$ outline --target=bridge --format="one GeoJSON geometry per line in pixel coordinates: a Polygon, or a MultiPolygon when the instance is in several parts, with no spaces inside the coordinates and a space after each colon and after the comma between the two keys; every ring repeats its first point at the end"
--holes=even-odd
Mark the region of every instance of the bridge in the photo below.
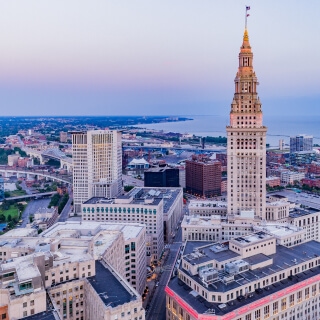
{"type": "Polygon", "coordinates": [[[25,177],[29,179],[37,177],[43,177],[47,179],[47,180],[51,180],[61,182],[68,184],[72,184],[73,178],[72,180],[72,175],[65,175],[51,174],[48,172],[43,170],[21,169],[20,168],[16,169],[11,167],[3,166],[1,167],[0,168],[0,175],[1,173],[4,177],[8,177],[14,175],[15,175],[19,178],[21,177],[25,177]]]}
{"type": "Polygon", "coordinates": [[[157,150],[163,152],[167,150],[171,150],[176,153],[180,154],[185,151],[197,153],[211,152],[222,153],[226,151],[226,147],[220,147],[214,146],[210,148],[206,148],[204,149],[200,147],[194,147],[190,146],[186,147],[181,146],[181,147],[177,146],[167,147],[162,146],[144,145],[143,146],[137,145],[123,145],[123,149],[126,150],[130,149],[133,150],[138,150],[153,151],[157,150]]]}
{"type": "Polygon", "coordinates": [[[50,196],[57,193],[58,192],[55,191],[51,192],[47,192],[34,194],[28,195],[28,194],[20,196],[12,197],[5,198],[5,200],[22,200],[28,198],[37,198],[41,197],[50,196]]]}
{"type": "Polygon", "coordinates": [[[43,151],[40,151],[25,147],[22,149],[30,156],[39,159],[41,164],[45,164],[46,160],[48,159],[52,159],[56,160],[60,162],[60,168],[65,169],[69,172],[71,172],[73,167],[72,162],[72,158],[65,156],[67,155],[60,150],[61,149],[55,148],[50,148],[43,151]]]}

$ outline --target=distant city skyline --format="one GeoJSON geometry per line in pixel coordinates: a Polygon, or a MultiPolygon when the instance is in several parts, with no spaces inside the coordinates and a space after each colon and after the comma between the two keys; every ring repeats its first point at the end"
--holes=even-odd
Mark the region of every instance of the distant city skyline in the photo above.
{"type": "Polygon", "coordinates": [[[254,65],[262,85],[258,89],[265,115],[276,114],[298,114],[312,113],[319,115],[320,94],[318,84],[320,46],[316,41],[316,36],[320,30],[318,15],[320,11],[320,1],[311,0],[306,4],[295,0],[276,2],[251,3],[233,0],[222,2],[204,0],[199,2],[178,0],[174,2],[168,0],[153,2],[143,0],[118,2],[114,1],[56,1],[49,6],[38,0],[30,0],[26,2],[4,2],[1,7],[2,15],[0,23],[1,52],[0,57],[0,82],[1,116],[12,115],[143,115],[226,114],[230,108],[233,85],[230,79],[234,78],[237,62],[235,54],[239,49],[244,28],[245,5],[251,6],[248,28],[251,45],[255,56],[254,65]]]}

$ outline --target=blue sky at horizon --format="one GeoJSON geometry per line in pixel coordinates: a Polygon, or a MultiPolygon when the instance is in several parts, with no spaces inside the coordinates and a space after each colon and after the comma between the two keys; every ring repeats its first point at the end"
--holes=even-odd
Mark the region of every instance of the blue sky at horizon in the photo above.
{"type": "Polygon", "coordinates": [[[33,0],[23,0],[0,1],[1,16],[0,25],[1,51],[0,56],[0,83],[1,115],[142,115],[225,114],[229,112],[234,88],[233,82],[237,69],[238,55],[244,28],[245,5],[250,5],[248,24],[250,41],[254,54],[254,66],[260,83],[259,92],[265,114],[303,114],[308,113],[320,115],[320,96],[318,75],[320,71],[320,45],[318,39],[320,28],[320,0],[310,0],[306,3],[295,0],[269,1],[257,1],[227,0],[223,1],[205,0],[164,0],[160,1],[136,0],[94,0],[89,2],[84,0],[53,1],[33,0]]]}

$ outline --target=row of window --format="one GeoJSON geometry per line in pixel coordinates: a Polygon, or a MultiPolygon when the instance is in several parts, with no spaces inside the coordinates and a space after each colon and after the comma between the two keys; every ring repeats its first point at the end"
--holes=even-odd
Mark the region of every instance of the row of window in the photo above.
{"type": "Polygon", "coordinates": [[[109,213],[107,212],[114,213],[134,213],[157,214],[156,209],[151,210],[140,208],[142,209],[136,208],[120,208],[114,207],[116,208],[101,207],[93,208],[95,207],[90,208],[92,209],[84,207],[83,209],[83,213],[88,213],[100,212],[104,213],[103,212],[109,213]]]}

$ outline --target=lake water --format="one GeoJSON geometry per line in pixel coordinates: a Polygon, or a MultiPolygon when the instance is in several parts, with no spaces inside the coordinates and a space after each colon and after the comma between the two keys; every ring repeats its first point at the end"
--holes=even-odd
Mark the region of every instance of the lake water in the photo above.
{"type": "Polygon", "coordinates": [[[0,231],[2,231],[5,227],[6,229],[7,224],[8,223],[0,223],[0,231]]]}
{"type": "MultiPolygon", "coordinates": [[[[320,116],[304,115],[306,116],[292,116],[288,115],[286,116],[264,116],[264,125],[268,127],[267,136],[267,142],[272,146],[279,146],[279,139],[284,139],[285,144],[289,144],[290,136],[301,134],[314,135],[314,143],[320,145],[320,116]]],[[[200,115],[195,116],[189,115],[181,115],[181,117],[191,118],[194,120],[187,121],[151,124],[143,125],[144,128],[147,128],[159,130],[163,130],[167,132],[190,133],[200,136],[226,136],[226,127],[229,123],[229,115],[225,116],[213,115],[200,115]]]]}

